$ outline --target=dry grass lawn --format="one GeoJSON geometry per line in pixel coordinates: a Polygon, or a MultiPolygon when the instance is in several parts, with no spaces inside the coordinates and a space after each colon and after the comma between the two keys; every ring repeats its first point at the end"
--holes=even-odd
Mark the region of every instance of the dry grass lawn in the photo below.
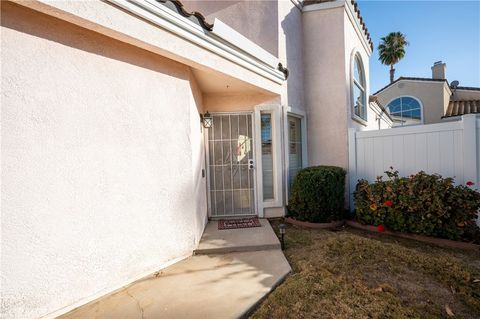
{"type": "MultiPolygon", "coordinates": [[[[263,302],[252,316],[254,318],[437,318],[480,318],[480,254],[476,252],[455,251],[431,246],[413,241],[393,238],[381,234],[369,233],[347,228],[336,231],[303,229],[289,225],[286,232],[286,247],[285,254],[293,269],[292,274],[263,302]]],[[[272,226],[276,229],[279,222],[273,222],[272,226]]]]}

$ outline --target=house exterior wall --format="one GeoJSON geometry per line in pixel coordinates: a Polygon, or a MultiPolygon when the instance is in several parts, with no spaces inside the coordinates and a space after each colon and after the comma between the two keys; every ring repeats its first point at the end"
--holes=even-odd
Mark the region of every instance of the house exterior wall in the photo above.
{"type": "Polygon", "coordinates": [[[347,106],[345,86],[347,82],[346,78],[344,48],[345,44],[344,29],[344,7],[303,12],[303,33],[305,76],[305,102],[307,114],[309,165],[335,165],[347,168],[347,106]]]}
{"type": "Polygon", "coordinates": [[[450,99],[450,92],[445,82],[419,81],[405,80],[401,80],[377,94],[376,95],[381,103],[386,107],[394,99],[401,96],[411,96],[417,98],[421,103],[423,107],[423,118],[424,124],[436,123],[440,122],[446,108],[450,99]]]}
{"type": "MultiPolygon", "coordinates": [[[[284,216],[288,157],[285,153],[285,122],[289,111],[307,117],[308,165],[332,165],[348,167],[347,128],[369,129],[377,125],[370,113],[367,127],[351,120],[350,86],[351,56],[355,49],[361,53],[368,83],[368,57],[347,14],[345,5],[303,13],[290,1],[185,1],[187,11],[197,10],[207,15],[207,20],[220,19],[275,56],[289,71],[288,80],[283,82],[280,71],[269,75],[216,52],[214,47],[203,47],[129,10],[111,5],[114,0],[90,2],[39,0],[17,4],[2,3],[2,60],[7,61],[2,72],[2,137],[3,203],[2,276],[6,316],[24,318],[36,317],[57,311],[63,312],[131,282],[191,253],[201,237],[207,216],[206,180],[201,176],[205,165],[205,148],[198,113],[252,111],[258,119],[262,110],[273,113],[275,136],[275,184],[277,196],[273,203],[259,203],[265,217],[284,216]],[[223,79],[235,79],[236,93],[229,93],[223,79]],[[27,248],[18,254],[18,247],[27,248]]],[[[257,180],[261,180],[259,165],[257,180]]]]}
{"type": "Polygon", "coordinates": [[[279,61],[287,67],[289,71],[289,75],[287,80],[282,87],[281,99],[283,105],[292,107],[294,109],[304,111],[305,109],[304,60],[302,17],[302,11],[290,1],[278,1],[278,12],[279,17],[278,21],[279,53],[279,61]]]}
{"type": "Polygon", "coordinates": [[[221,20],[252,41],[275,56],[279,55],[278,46],[278,41],[279,33],[277,21],[278,21],[278,15],[277,0],[219,0],[191,0],[187,1],[182,1],[186,10],[190,12],[195,11],[201,12],[211,24],[216,17],[221,20]]]}
{"type": "Polygon", "coordinates": [[[4,2],[2,6],[1,52],[2,68],[2,304],[3,316],[10,318],[36,318],[67,306],[85,302],[133,281],[191,253],[200,239],[206,220],[205,180],[201,177],[204,155],[198,110],[202,108],[202,98],[188,67],[145,51],[39,13],[4,2]]]}
{"type": "Polygon", "coordinates": [[[345,58],[345,77],[347,81],[345,86],[347,106],[346,105],[347,115],[348,127],[356,128],[358,130],[375,129],[375,114],[369,106],[368,99],[370,87],[369,80],[369,55],[355,29],[353,24],[354,22],[348,14],[344,14],[343,24],[344,23],[344,43],[345,48],[344,52],[345,58]],[[360,55],[365,74],[366,88],[367,121],[364,123],[353,119],[353,103],[352,99],[353,71],[353,62],[356,54],[360,55]]]}
{"type": "Polygon", "coordinates": [[[256,106],[264,104],[280,104],[280,96],[275,96],[260,94],[204,94],[204,108],[210,112],[253,112],[256,106]]]}
{"type": "Polygon", "coordinates": [[[68,1],[46,0],[27,1],[13,0],[21,5],[62,19],[87,29],[104,34],[114,39],[130,44],[189,66],[195,69],[210,73],[219,73],[225,76],[233,78],[273,94],[280,94],[282,79],[273,79],[257,68],[246,67],[245,61],[220,54],[217,45],[203,46],[192,41],[199,38],[193,37],[188,39],[184,37],[189,31],[179,34],[168,30],[154,23],[146,23],[145,19],[118,7],[114,3],[128,4],[127,2],[114,0],[98,1],[68,1]]]}

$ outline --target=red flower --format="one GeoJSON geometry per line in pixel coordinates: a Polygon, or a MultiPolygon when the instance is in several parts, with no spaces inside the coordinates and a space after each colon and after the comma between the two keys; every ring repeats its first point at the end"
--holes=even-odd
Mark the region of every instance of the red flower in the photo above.
{"type": "Polygon", "coordinates": [[[384,205],[389,207],[393,205],[393,201],[391,200],[386,200],[384,203],[384,205]]]}
{"type": "Polygon", "coordinates": [[[377,231],[381,233],[385,231],[385,227],[384,226],[380,224],[380,225],[377,226],[377,231]]]}
{"type": "Polygon", "coordinates": [[[475,185],[475,183],[471,181],[467,181],[466,184],[467,186],[471,186],[475,185]]]}

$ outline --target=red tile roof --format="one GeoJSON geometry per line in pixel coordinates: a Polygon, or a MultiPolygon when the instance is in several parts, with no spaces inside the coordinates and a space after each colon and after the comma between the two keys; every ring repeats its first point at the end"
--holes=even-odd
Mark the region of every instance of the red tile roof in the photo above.
{"type": "Polygon", "coordinates": [[[207,22],[205,16],[199,12],[196,11],[190,12],[185,9],[184,5],[181,1],[177,0],[155,0],[160,3],[161,3],[169,8],[174,10],[181,15],[191,20],[194,19],[194,21],[205,29],[211,32],[213,28],[213,24],[207,22]]]}
{"type": "Polygon", "coordinates": [[[444,116],[441,118],[444,118],[456,116],[460,116],[466,114],[480,113],[480,100],[460,100],[456,101],[450,101],[444,116]]]}
{"type": "Polygon", "coordinates": [[[393,121],[389,113],[385,108],[380,102],[376,96],[372,95],[369,96],[369,101],[370,103],[374,103],[378,105],[378,106],[382,111],[389,119],[393,121]]]}

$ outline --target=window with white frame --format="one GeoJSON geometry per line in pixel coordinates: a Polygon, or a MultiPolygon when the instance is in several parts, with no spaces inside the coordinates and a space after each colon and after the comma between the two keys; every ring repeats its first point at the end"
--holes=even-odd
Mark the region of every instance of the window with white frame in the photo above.
{"type": "Polygon", "coordinates": [[[288,189],[289,195],[291,189],[292,183],[299,170],[303,167],[303,148],[301,118],[296,116],[288,115],[287,119],[288,141],[288,151],[289,163],[287,180],[288,184],[288,189]]]}
{"type": "Polygon", "coordinates": [[[273,138],[272,133],[272,117],[271,113],[267,112],[261,112],[261,140],[262,170],[263,192],[263,199],[266,200],[274,199],[274,179],[273,148],[272,142],[273,138]]]}
{"type": "Polygon", "coordinates": [[[367,121],[367,114],[366,91],[366,80],[365,76],[364,67],[360,56],[357,52],[354,57],[353,61],[352,92],[352,97],[353,111],[354,117],[367,121]]]}
{"type": "Polygon", "coordinates": [[[421,124],[422,122],[422,107],[420,102],[416,98],[406,96],[402,96],[393,100],[387,105],[387,109],[393,121],[393,126],[399,126],[421,124]]]}

